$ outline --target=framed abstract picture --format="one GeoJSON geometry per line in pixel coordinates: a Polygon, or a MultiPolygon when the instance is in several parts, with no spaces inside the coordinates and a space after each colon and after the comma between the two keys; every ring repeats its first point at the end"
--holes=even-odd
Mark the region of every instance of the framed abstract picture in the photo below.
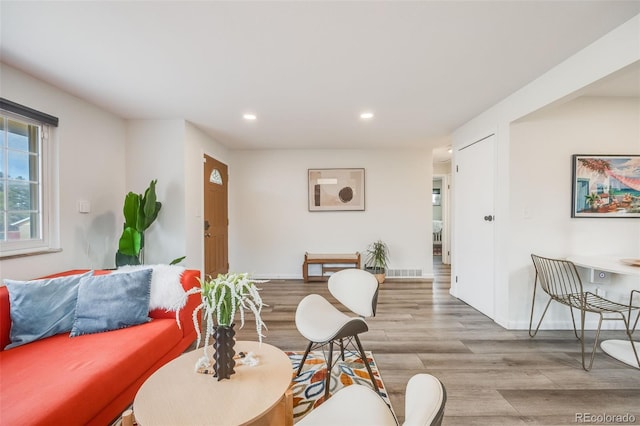
{"type": "Polygon", "coordinates": [[[640,218],[640,155],[585,155],[577,154],[572,156],[572,217],[640,218]]]}
{"type": "Polygon", "coordinates": [[[338,168],[336,169],[308,169],[308,208],[310,212],[321,211],[365,211],[365,172],[364,168],[338,168]]]}

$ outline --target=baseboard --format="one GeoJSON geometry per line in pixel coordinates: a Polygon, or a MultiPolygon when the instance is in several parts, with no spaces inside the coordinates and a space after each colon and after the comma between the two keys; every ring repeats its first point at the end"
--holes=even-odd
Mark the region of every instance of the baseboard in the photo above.
{"type": "Polygon", "coordinates": [[[251,274],[251,278],[258,280],[301,280],[304,278],[300,275],[292,274],[251,274]]]}
{"type": "MultiPolygon", "coordinates": [[[[424,273],[420,276],[415,276],[393,277],[386,276],[385,282],[434,282],[434,274],[424,274],[424,273]]],[[[251,278],[258,280],[303,280],[303,277],[301,275],[291,274],[252,274],[251,278]]],[[[322,282],[321,280],[316,282],[322,282]]]]}

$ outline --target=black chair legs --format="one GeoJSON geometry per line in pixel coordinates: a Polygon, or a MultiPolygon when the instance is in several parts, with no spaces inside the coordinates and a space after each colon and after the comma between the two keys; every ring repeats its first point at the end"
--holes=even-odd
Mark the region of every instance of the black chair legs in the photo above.
{"type": "Polygon", "coordinates": [[[296,376],[299,376],[302,370],[307,357],[312,347],[313,343],[314,342],[309,342],[309,343],[305,351],[302,359],[299,366],[297,371],[296,376]]]}
{"type": "MultiPolygon", "coordinates": [[[[330,391],[331,373],[334,361],[333,357],[334,341],[330,341],[322,344],[318,344],[313,342],[309,342],[296,372],[296,376],[301,375],[307,356],[314,347],[324,346],[325,344],[329,344],[329,349],[326,362],[327,366],[327,371],[325,379],[325,392],[324,394],[325,400],[328,399],[330,391]]],[[[353,340],[351,344],[355,341],[355,345],[368,373],[373,388],[376,393],[380,393],[379,388],[365,352],[358,336],[356,335],[352,336],[353,340]]],[[[345,357],[344,352],[345,347],[343,339],[339,339],[340,351],[339,357],[344,361],[345,357]]]]}
{"type": "Polygon", "coordinates": [[[325,402],[329,397],[329,391],[331,380],[331,373],[333,365],[333,341],[329,342],[329,350],[327,364],[325,383],[325,391],[324,396],[325,402]]]}
{"type": "Polygon", "coordinates": [[[354,337],[359,351],[362,359],[368,372],[371,381],[374,389],[376,393],[379,393],[379,389],[376,382],[375,378],[373,374],[366,355],[365,351],[364,351],[358,336],[356,334],[354,337]]]}

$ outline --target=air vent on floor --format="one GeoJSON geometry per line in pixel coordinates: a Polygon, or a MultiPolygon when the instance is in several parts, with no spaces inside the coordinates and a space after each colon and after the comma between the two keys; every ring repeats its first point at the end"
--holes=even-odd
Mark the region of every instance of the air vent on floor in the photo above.
{"type": "Polygon", "coordinates": [[[390,269],[386,271],[386,276],[390,278],[422,278],[422,269],[390,269]]]}

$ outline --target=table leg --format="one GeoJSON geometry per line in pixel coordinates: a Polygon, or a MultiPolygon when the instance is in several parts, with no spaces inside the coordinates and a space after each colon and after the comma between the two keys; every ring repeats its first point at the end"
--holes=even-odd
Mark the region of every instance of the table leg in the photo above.
{"type": "Polygon", "coordinates": [[[293,397],[291,387],[285,393],[284,397],[285,409],[285,426],[293,426],[293,397]]]}
{"type": "Polygon", "coordinates": [[[129,409],[127,409],[122,413],[121,420],[121,425],[124,426],[133,426],[135,421],[134,419],[133,410],[129,409]]]}
{"type": "Polygon", "coordinates": [[[291,389],[289,388],[281,398],[279,402],[269,411],[255,421],[250,423],[251,426],[293,426],[293,398],[291,389]]]}

